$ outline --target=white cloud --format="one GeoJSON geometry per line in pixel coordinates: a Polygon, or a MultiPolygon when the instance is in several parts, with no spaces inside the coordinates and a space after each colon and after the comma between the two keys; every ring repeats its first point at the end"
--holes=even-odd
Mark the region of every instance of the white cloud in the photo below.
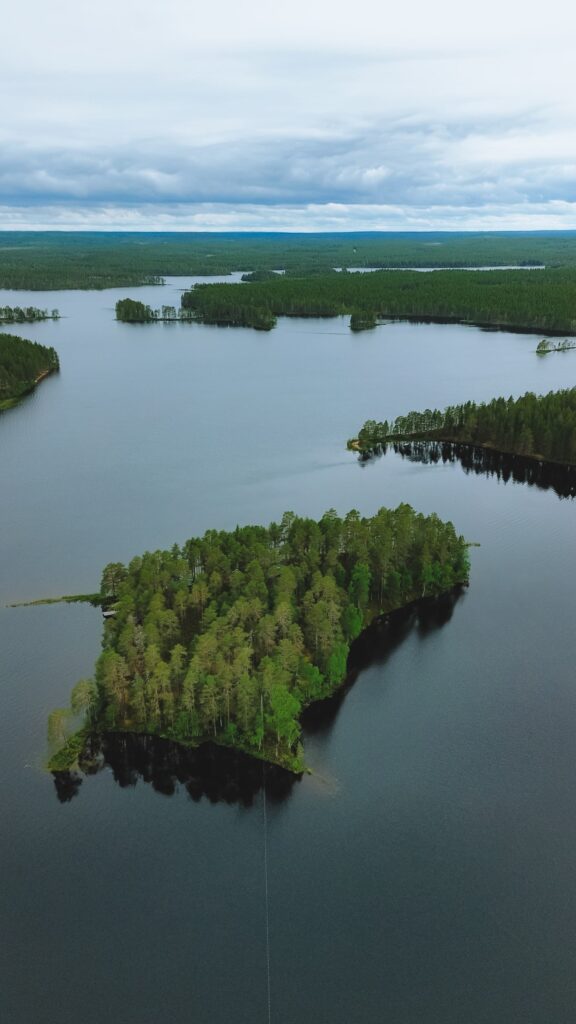
{"type": "Polygon", "coordinates": [[[110,204],[72,205],[44,205],[34,207],[32,220],[30,206],[0,206],[0,220],[6,230],[35,230],[220,231],[295,231],[302,232],[325,231],[432,231],[531,230],[576,230],[576,203],[553,201],[543,203],[520,203],[505,208],[489,203],[476,207],[439,205],[430,207],[333,203],[284,206],[245,204],[238,206],[223,204],[174,204],[158,203],[151,206],[123,206],[110,204]]]}
{"type": "Polygon", "coordinates": [[[24,5],[11,5],[3,16],[3,39],[25,39],[25,60],[21,46],[7,46],[3,55],[0,127],[0,202],[4,208],[3,228],[14,220],[34,227],[40,216],[89,226],[100,224],[105,203],[122,222],[179,223],[166,209],[197,210],[203,226],[218,228],[226,218],[271,228],[300,211],[322,209],[321,223],[363,224],[367,209],[394,210],[394,225],[470,223],[513,227],[521,217],[548,227],[550,218],[569,217],[576,190],[576,95],[572,87],[574,6],[562,0],[550,0],[544,13],[535,0],[485,0],[481,8],[464,7],[459,0],[417,1],[389,10],[378,0],[362,0],[338,9],[324,0],[297,0],[284,6],[257,0],[191,6],[189,0],[113,0],[55,0],[50,4],[30,0],[24,5]],[[564,210],[551,213],[553,200],[564,210]]]}

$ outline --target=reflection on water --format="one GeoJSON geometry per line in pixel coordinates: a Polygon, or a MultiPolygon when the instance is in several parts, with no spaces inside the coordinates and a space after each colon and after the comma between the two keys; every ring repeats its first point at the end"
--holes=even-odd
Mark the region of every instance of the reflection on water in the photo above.
{"type": "Polygon", "coordinates": [[[427,464],[459,462],[465,472],[493,476],[507,484],[510,480],[544,489],[552,489],[561,498],[576,497],[576,467],[543,462],[517,455],[508,454],[470,445],[441,441],[409,441],[380,447],[368,454],[360,456],[359,462],[364,465],[374,457],[386,454],[388,446],[396,453],[409,461],[427,464]]]}
{"type": "MultiPolygon", "coordinates": [[[[246,754],[208,743],[194,749],[187,748],[175,742],[154,736],[125,733],[104,733],[90,735],[79,762],[80,771],[52,772],[58,801],[66,804],[78,794],[85,776],[111,769],[115,781],[121,788],[135,787],[139,780],[151,785],[156,792],[170,797],[183,787],[195,803],[206,797],[212,803],[223,802],[250,807],[264,785],[270,800],[280,802],[288,797],[299,777],[277,766],[263,762],[246,754]]],[[[361,671],[373,664],[383,664],[414,627],[423,637],[446,624],[463,589],[458,586],[449,594],[414,602],[406,607],[378,619],[354,642],[350,651],[346,684],[333,697],[317,702],[305,711],[302,720],[304,732],[315,733],[329,729],[337,716],[347,693],[361,671]]]]}
{"type": "Polygon", "coordinates": [[[353,642],[349,655],[347,680],[337,693],[326,699],[315,703],[305,710],[301,718],[304,733],[314,734],[328,731],[334,722],[345,700],[347,694],[361,672],[373,665],[383,665],[414,628],[423,638],[443,626],[451,619],[455,604],[464,592],[464,587],[458,586],[448,593],[435,598],[428,598],[413,602],[405,607],[379,618],[353,642]]]}
{"type": "MultiPolygon", "coordinates": [[[[198,748],[190,749],[171,741],[154,736],[120,733],[92,734],[87,743],[80,762],[80,768],[85,775],[95,774],[107,768],[111,769],[115,781],[121,788],[134,787],[139,780],[151,785],[156,792],[170,797],[184,787],[191,799],[198,803],[204,796],[212,803],[223,802],[250,807],[264,785],[268,799],[279,802],[288,796],[299,777],[274,765],[267,764],[247,755],[207,743],[198,748]]],[[[78,793],[84,777],[80,772],[53,772],[57,796],[60,802],[68,802],[78,793]]]]}

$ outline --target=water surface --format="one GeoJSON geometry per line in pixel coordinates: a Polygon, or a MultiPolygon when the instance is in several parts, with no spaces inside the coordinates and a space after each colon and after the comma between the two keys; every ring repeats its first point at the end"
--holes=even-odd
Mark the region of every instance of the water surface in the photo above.
{"type": "MultiPolygon", "coordinates": [[[[392,454],[362,467],[343,447],[366,417],[392,418],[411,409],[573,385],[576,375],[575,354],[536,358],[534,337],[449,325],[395,324],[356,336],[345,320],[281,320],[272,333],[183,324],[125,325],[112,320],[115,299],[131,293],[154,306],[175,303],[189,279],[173,279],[167,287],[85,293],[0,293],[0,302],[59,307],[65,320],[28,326],[20,333],[58,348],[62,369],[16,409],[0,416],[0,601],[96,589],[102,564],[180,541],[205,529],[278,519],[286,508],[316,517],[329,507],[370,513],[403,500],[449,519],[480,547],[472,549],[472,584],[445,622],[415,623],[364,670],[331,715],[311,724],[304,743],[313,773],[268,807],[273,1021],[342,1024],[460,1024],[572,1022],[575,997],[576,692],[574,682],[574,502],[552,491],[463,470],[458,462],[423,464],[392,454]]],[[[0,903],[5,940],[0,951],[0,1009],[10,1024],[99,1024],[105,1018],[133,1024],[266,1021],[262,795],[257,786],[252,804],[193,798],[186,786],[118,785],[110,769],[85,780],[74,799],[61,804],[43,767],[46,713],[66,702],[72,683],[90,672],[100,643],[101,616],[88,606],[0,610],[2,834],[0,841],[0,903]]]]}

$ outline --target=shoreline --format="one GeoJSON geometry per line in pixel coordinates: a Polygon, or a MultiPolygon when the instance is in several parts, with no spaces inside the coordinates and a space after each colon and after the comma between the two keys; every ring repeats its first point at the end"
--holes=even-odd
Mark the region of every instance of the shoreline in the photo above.
{"type": "MultiPolygon", "coordinates": [[[[282,769],[297,778],[310,772],[310,768],[295,755],[290,760],[277,757],[270,751],[257,751],[239,744],[224,743],[220,737],[208,736],[196,737],[187,741],[163,734],[125,728],[111,729],[101,729],[83,726],[72,734],[48,760],[46,770],[57,776],[77,772],[84,773],[81,766],[82,756],[91,737],[110,735],[147,737],[172,743],[184,750],[197,750],[210,745],[226,751],[237,753],[267,765],[282,769]]],[[[350,644],[345,678],[329,693],[302,706],[299,718],[301,726],[307,714],[342,697],[354,683],[358,674],[358,666],[355,662],[358,650],[383,630],[405,622],[418,613],[440,607],[448,600],[458,598],[468,587],[468,581],[460,581],[451,588],[436,595],[426,595],[414,598],[400,606],[378,614],[350,644]]],[[[35,604],[54,603],[49,601],[31,602],[35,604]]]]}
{"type": "Polygon", "coordinates": [[[401,435],[390,435],[376,446],[368,447],[362,447],[356,437],[347,442],[347,450],[355,452],[367,459],[381,455],[383,448],[389,445],[397,445],[415,442],[436,443],[446,443],[468,448],[481,450],[509,457],[527,460],[538,464],[567,469],[576,469],[576,463],[554,460],[535,453],[524,453],[499,447],[488,442],[474,442],[460,439],[453,436],[421,434],[405,434],[401,435]]]}
{"type": "Polygon", "coordinates": [[[50,375],[59,371],[59,367],[54,367],[42,371],[33,381],[28,383],[24,389],[16,395],[0,400],[0,412],[16,407],[23,399],[33,392],[39,383],[50,375]]]}

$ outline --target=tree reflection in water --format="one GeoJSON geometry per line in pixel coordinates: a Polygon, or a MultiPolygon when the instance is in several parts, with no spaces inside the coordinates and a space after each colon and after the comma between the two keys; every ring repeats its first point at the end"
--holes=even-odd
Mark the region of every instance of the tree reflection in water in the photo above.
{"type": "MultiPolygon", "coordinates": [[[[149,784],[157,792],[169,797],[183,788],[196,803],[205,797],[212,803],[222,802],[250,807],[265,784],[268,800],[278,803],[288,798],[300,777],[274,765],[265,763],[248,755],[208,743],[192,750],[172,741],[152,736],[126,733],[104,733],[89,736],[79,763],[80,771],[52,772],[59,802],[67,803],[77,795],[84,778],[110,768],[117,784],[122,788],[135,787],[139,780],[149,784]]],[[[446,624],[451,617],[454,606],[464,589],[458,587],[448,594],[415,602],[376,621],[352,644],[348,664],[348,678],[340,691],[329,699],[317,702],[305,711],[302,720],[305,735],[330,729],[349,690],[362,670],[373,664],[383,664],[415,627],[421,635],[426,635],[446,624]]]]}
{"type": "Polygon", "coordinates": [[[413,602],[407,606],[375,620],[352,644],[348,661],[348,675],[345,683],[336,694],[322,701],[318,701],[305,710],[302,717],[304,735],[325,732],[332,726],[350,690],[360,673],[373,665],[384,665],[388,659],[415,628],[423,638],[445,625],[451,618],[456,603],[465,591],[465,587],[459,586],[446,594],[413,602]]]}
{"type": "Polygon", "coordinates": [[[106,733],[90,735],[79,763],[82,774],[75,772],[53,772],[58,799],[62,802],[70,801],[78,792],[84,776],[110,768],[117,784],[123,788],[136,786],[138,780],[150,784],[156,792],[169,796],[184,788],[192,800],[199,802],[204,796],[212,803],[223,802],[250,807],[265,784],[267,797],[272,801],[280,801],[288,796],[299,777],[274,765],[267,764],[247,755],[208,743],[192,750],[171,741],[152,736],[126,733],[106,733]]]}
{"type": "Polygon", "coordinates": [[[544,489],[553,489],[560,498],[572,498],[576,496],[576,466],[562,465],[495,451],[480,447],[443,441],[408,441],[380,447],[359,457],[360,464],[364,466],[374,458],[387,454],[388,447],[403,458],[424,464],[452,463],[459,462],[465,472],[493,476],[505,483],[512,481],[544,489]]]}

